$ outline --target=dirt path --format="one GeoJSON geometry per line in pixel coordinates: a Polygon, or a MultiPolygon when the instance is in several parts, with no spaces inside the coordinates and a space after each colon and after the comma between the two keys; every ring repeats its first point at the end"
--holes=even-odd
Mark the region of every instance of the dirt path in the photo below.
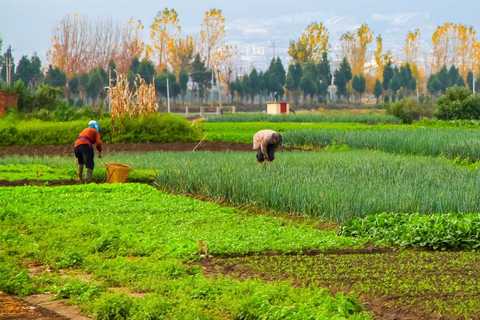
{"type": "Polygon", "coordinates": [[[11,320],[15,319],[30,320],[64,320],[69,319],[57,313],[40,306],[29,303],[18,298],[13,297],[1,292],[0,293],[0,320],[11,320]]]}
{"type": "MultiPolygon", "coordinates": [[[[197,151],[212,151],[216,152],[233,151],[251,151],[251,145],[247,144],[220,142],[202,142],[199,146],[198,143],[170,143],[132,144],[106,144],[104,147],[105,153],[134,152],[174,151],[192,151],[198,144],[197,151]]],[[[0,157],[3,157],[11,155],[25,155],[48,156],[55,155],[59,156],[68,155],[72,155],[72,145],[47,145],[45,146],[12,146],[0,147],[0,157]]]]}

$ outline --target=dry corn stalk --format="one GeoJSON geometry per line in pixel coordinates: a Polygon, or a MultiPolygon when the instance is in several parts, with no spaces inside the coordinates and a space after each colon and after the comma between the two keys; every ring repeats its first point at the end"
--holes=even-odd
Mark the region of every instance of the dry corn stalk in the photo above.
{"type": "Polygon", "coordinates": [[[156,93],[154,84],[148,84],[142,77],[137,77],[135,84],[135,89],[136,89],[134,97],[135,103],[132,116],[138,116],[156,112],[158,108],[157,101],[156,93]]]}
{"type": "Polygon", "coordinates": [[[127,117],[133,118],[156,112],[158,108],[156,93],[154,84],[149,84],[139,76],[136,78],[133,89],[130,87],[128,79],[125,75],[118,74],[115,85],[109,87],[108,91],[109,95],[111,110],[112,128],[113,132],[117,126],[122,124],[123,120],[127,117]]]}
{"type": "Polygon", "coordinates": [[[117,77],[116,83],[114,86],[110,86],[108,89],[110,103],[111,109],[110,107],[112,121],[123,118],[129,115],[129,110],[133,109],[133,94],[130,89],[128,80],[126,76],[119,74],[117,77]]]}

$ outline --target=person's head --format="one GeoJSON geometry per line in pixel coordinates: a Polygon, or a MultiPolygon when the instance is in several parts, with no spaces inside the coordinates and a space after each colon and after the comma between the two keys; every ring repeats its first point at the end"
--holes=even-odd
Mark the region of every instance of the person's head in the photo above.
{"type": "Polygon", "coordinates": [[[90,120],[92,121],[89,121],[88,126],[89,128],[93,128],[98,132],[100,132],[100,127],[98,122],[94,120],[90,120]]]}
{"type": "Polygon", "coordinates": [[[281,135],[282,134],[276,133],[272,136],[272,143],[276,145],[277,146],[278,146],[282,145],[283,139],[281,135]]]}

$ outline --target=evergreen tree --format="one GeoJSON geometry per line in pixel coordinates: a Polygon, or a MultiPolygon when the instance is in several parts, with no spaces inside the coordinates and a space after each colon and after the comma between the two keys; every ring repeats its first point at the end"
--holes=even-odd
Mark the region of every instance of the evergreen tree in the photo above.
{"type": "Polygon", "coordinates": [[[348,95],[347,86],[349,82],[352,78],[352,72],[351,67],[346,57],[342,60],[342,62],[339,67],[340,68],[335,71],[335,79],[334,83],[336,86],[338,95],[342,97],[348,98],[348,95]]]}
{"type": "Polygon", "coordinates": [[[298,63],[293,63],[289,65],[286,80],[286,89],[288,90],[289,94],[293,96],[295,105],[298,105],[298,93],[300,89],[300,85],[302,77],[302,68],[300,64],[298,63]]]}
{"type": "Polygon", "coordinates": [[[467,75],[467,84],[471,91],[472,89],[473,91],[474,76],[473,72],[470,70],[467,75]]]}
{"type": "Polygon", "coordinates": [[[300,87],[302,90],[304,94],[304,96],[308,96],[311,100],[317,92],[318,88],[317,83],[317,69],[314,63],[310,62],[304,64],[303,68],[302,77],[300,83],[300,87]]]}
{"type": "Polygon", "coordinates": [[[184,100],[187,92],[188,87],[189,75],[187,71],[185,70],[181,70],[179,76],[179,85],[180,95],[182,96],[182,100],[184,100]]]}
{"type": "Polygon", "coordinates": [[[87,97],[91,99],[96,105],[98,100],[98,99],[105,96],[105,87],[108,86],[108,76],[106,72],[101,68],[94,68],[88,75],[88,80],[85,90],[86,88],[87,97]]]}
{"type": "Polygon", "coordinates": [[[390,86],[390,83],[394,75],[394,67],[391,61],[388,61],[386,65],[384,66],[383,77],[383,88],[385,91],[389,90],[390,86]]]}
{"type": "Polygon", "coordinates": [[[255,97],[259,92],[260,81],[259,76],[257,71],[254,67],[248,76],[247,87],[248,94],[250,95],[251,101],[253,103],[254,103],[254,99],[255,97]]]}
{"type": "Polygon", "coordinates": [[[393,69],[393,76],[391,80],[389,85],[389,89],[392,93],[392,94],[394,101],[396,97],[398,92],[402,86],[402,77],[398,68],[395,66],[393,69]]]}
{"type": "Polygon", "coordinates": [[[293,63],[289,65],[286,80],[286,89],[292,92],[300,89],[300,83],[302,76],[302,68],[300,64],[298,63],[293,63]]]}
{"type": "Polygon", "coordinates": [[[379,103],[379,99],[383,93],[383,87],[381,81],[377,79],[375,83],[374,90],[374,94],[376,98],[376,102],[377,104],[379,103]]]}
{"type": "Polygon", "coordinates": [[[410,93],[414,92],[416,89],[416,80],[411,69],[410,65],[408,63],[402,66],[401,65],[399,72],[400,72],[401,86],[406,91],[410,93]]]}
{"type": "Polygon", "coordinates": [[[204,62],[201,58],[199,54],[197,54],[192,64],[192,72],[191,76],[192,80],[195,85],[195,90],[200,98],[205,98],[207,93],[208,88],[210,88],[211,84],[211,71],[208,70],[204,62]]]}
{"type": "Polygon", "coordinates": [[[268,93],[275,96],[275,99],[278,99],[282,97],[284,93],[284,88],[286,80],[286,73],[280,58],[273,58],[270,64],[269,68],[266,73],[266,85],[268,93]]]}
{"type": "Polygon", "coordinates": [[[27,56],[23,56],[20,60],[17,67],[15,76],[17,80],[21,80],[27,85],[31,87],[36,86],[41,80],[43,76],[41,69],[41,62],[37,55],[33,55],[30,60],[27,56]]]}
{"type": "Polygon", "coordinates": [[[464,87],[465,85],[465,83],[462,77],[459,72],[458,68],[457,68],[453,65],[452,65],[449,70],[448,73],[448,79],[449,77],[448,83],[448,87],[455,86],[459,86],[464,87]]]}
{"type": "Polygon", "coordinates": [[[142,59],[142,60],[138,66],[137,70],[137,74],[149,84],[153,82],[155,75],[155,68],[153,64],[150,60],[144,59],[142,59]]]}
{"type": "Polygon", "coordinates": [[[50,65],[45,77],[45,83],[51,86],[56,87],[65,87],[66,83],[66,76],[64,72],[56,67],[54,68],[50,65]]]}
{"type": "Polygon", "coordinates": [[[332,79],[332,77],[330,65],[327,52],[323,52],[321,61],[318,66],[318,88],[317,93],[324,99],[326,99],[326,96],[328,92],[328,88],[331,83],[332,79]]]}
{"type": "Polygon", "coordinates": [[[174,98],[178,96],[179,95],[181,90],[179,84],[176,80],[176,76],[172,73],[167,71],[164,71],[158,75],[155,79],[155,86],[157,93],[161,96],[166,98],[167,96],[167,77],[168,79],[168,93],[170,96],[170,98],[174,98]]]}
{"type": "Polygon", "coordinates": [[[360,98],[360,103],[361,101],[362,96],[366,89],[366,81],[364,76],[362,75],[355,75],[352,80],[352,87],[358,94],[360,98]]]}
{"type": "Polygon", "coordinates": [[[442,84],[439,78],[438,74],[433,74],[429,79],[427,84],[427,88],[429,92],[433,95],[437,95],[442,92],[442,84]]]}

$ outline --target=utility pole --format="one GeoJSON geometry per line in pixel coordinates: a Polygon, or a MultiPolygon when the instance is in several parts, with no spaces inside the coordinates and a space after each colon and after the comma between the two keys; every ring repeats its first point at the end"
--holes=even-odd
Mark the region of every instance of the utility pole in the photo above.
{"type": "Polygon", "coordinates": [[[8,86],[9,86],[12,84],[13,76],[12,72],[13,62],[11,56],[11,47],[7,50],[7,54],[5,56],[6,62],[5,60],[6,72],[6,79],[5,79],[8,86]]]}
{"type": "Polygon", "coordinates": [[[170,113],[171,111],[170,103],[169,80],[169,76],[168,71],[166,71],[166,75],[167,79],[166,77],[167,91],[167,112],[170,113]]]}
{"type": "Polygon", "coordinates": [[[170,113],[171,111],[170,102],[170,98],[169,81],[168,64],[168,54],[166,54],[165,57],[165,70],[166,76],[167,94],[167,112],[170,113]]]}

